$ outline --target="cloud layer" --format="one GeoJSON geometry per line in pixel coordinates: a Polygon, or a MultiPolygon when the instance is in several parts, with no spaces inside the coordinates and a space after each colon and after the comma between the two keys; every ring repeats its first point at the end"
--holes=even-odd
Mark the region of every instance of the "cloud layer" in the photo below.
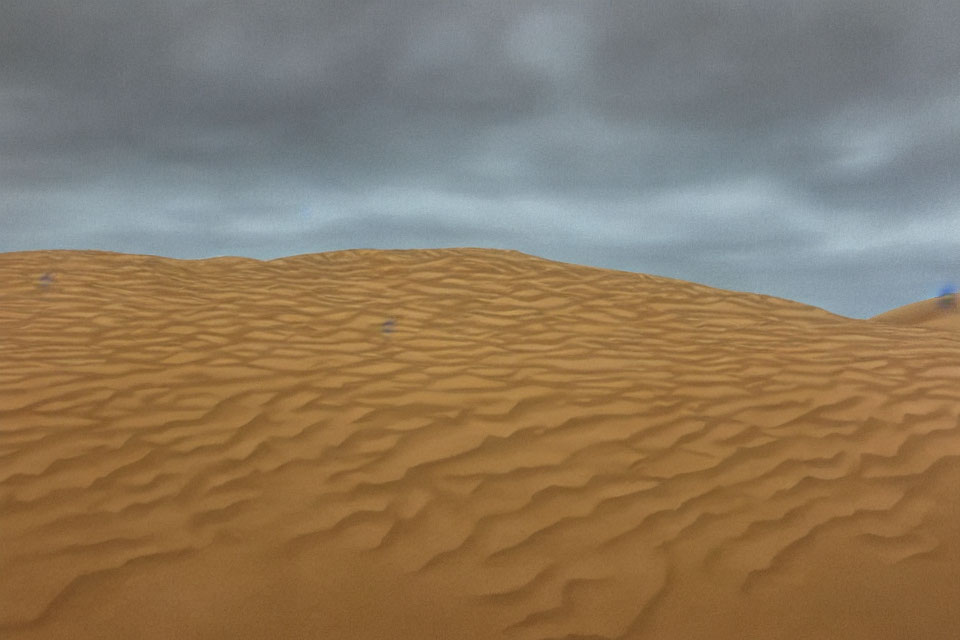
{"type": "Polygon", "coordinates": [[[960,45],[953,35],[960,20],[960,5],[932,0],[735,1],[579,2],[331,2],[188,0],[133,4],[123,0],[15,0],[0,4],[0,251],[61,248],[90,248],[194,258],[229,254],[263,258],[335,249],[471,246],[515,249],[553,259],[689,279],[715,286],[784,296],[860,318],[934,294],[945,280],[956,280],[960,241],[960,45]]]}

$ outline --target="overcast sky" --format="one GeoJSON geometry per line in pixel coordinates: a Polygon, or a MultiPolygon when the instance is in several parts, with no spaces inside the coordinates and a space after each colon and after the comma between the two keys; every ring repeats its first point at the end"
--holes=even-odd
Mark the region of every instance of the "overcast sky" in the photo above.
{"type": "Polygon", "coordinates": [[[479,247],[513,249],[555,260],[680,278],[718,287],[785,297],[860,318],[931,296],[960,274],[960,3],[953,0],[790,0],[516,1],[1,0],[0,5],[0,250],[96,249],[184,258],[236,255],[263,259],[351,248],[479,247]]]}

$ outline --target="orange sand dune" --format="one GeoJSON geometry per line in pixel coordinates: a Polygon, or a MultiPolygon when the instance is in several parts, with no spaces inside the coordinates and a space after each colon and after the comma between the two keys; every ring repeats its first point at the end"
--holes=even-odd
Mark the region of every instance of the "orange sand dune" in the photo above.
{"type": "Polygon", "coordinates": [[[960,307],[953,305],[945,307],[941,303],[940,299],[934,298],[910,304],[891,310],[873,317],[872,320],[903,326],[915,326],[951,330],[955,331],[960,330],[960,307]]]}
{"type": "Polygon", "coordinates": [[[846,318],[787,300],[719,290],[681,281],[554,262],[512,251],[452,250],[342,251],[263,262],[236,258],[190,261],[89,251],[0,253],[0,636],[6,640],[53,638],[612,639],[807,639],[960,638],[960,335],[846,318]]]}

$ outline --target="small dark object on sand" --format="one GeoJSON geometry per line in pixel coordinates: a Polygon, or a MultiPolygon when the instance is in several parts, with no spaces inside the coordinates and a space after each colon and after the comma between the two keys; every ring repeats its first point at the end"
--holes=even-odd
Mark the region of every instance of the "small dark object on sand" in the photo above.
{"type": "Polygon", "coordinates": [[[941,308],[946,309],[951,309],[956,308],[957,304],[956,295],[957,297],[956,289],[951,286],[947,286],[940,290],[938,298],[938,303],[941,308]]]}
{"type": "Polygon", "coordinates": [[[392,318],[390,318],[384,322],[382,326],[382,331],[384,335],[388,335],[392,333],[395,329],[396,321],[392,318]]]}

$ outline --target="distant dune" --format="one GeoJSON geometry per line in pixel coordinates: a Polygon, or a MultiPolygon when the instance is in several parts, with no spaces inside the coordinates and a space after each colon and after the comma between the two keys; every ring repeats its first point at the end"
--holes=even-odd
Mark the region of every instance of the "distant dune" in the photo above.
{"type": "MultiPolygon", "coordinates": [[[[382,640],[471,639],[960,639],[960,334],[892,323],[894,316],[856,321],[788,300],[720,290],[678,280],[553,262],[513,251],[446,249],[398,251],[354,250],[261,261],[233,257],[194,261],[90,251],[0,253],[0,636],[6,640],[285,638],[382,640]]],[[[905,324],[929,324],[925,301],[905,324]]]]}
{"type": "Polygon", "coordinates": [[[906,305],[875,316],[871,320],[904,326],[915,326],[960,331],[960,307],[952,305],[944,306],[939,298],[934,298],[906,305]]]}

